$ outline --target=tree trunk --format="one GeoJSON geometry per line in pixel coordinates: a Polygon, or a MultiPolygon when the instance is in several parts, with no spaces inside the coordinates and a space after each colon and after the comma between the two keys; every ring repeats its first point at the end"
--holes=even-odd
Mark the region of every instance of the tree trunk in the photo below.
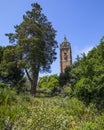
{"type": "Polygon", "coordinates": [[[61,97],[64,97],[65,96],[64,91],[64,87],[65,86],[61,87],[61,97]]]}
{"type": "Polygon", "coordinates": [[[35,96],[36,94],[36,82],[35,81],[31,81],[31,87],[30,94],[31,96],[35,96]]]}
{"type": "Polygon", "coordinates": [[[33,76],[33,78],[31,82],[31,88],[30,92],[31,96],[34,96],[35,97],[36,95],[36,91],[38,78],[38,74],[36,72],[33,76]]]}
{"type": "MultiPolygon", "coordinates": [[[[30,92],[31,96],[34,96],[34,98],[36,94],[36,90],[38,78],[39,71],[36,71],[34,68],[34,71],[32,73],[32,77],[30,76],[26,68],[25,67],[25,71],[29,80],[31,84],[31,88],[30,92]]],[[[38,68],[37,70],[39,70],[38,68]]]]}

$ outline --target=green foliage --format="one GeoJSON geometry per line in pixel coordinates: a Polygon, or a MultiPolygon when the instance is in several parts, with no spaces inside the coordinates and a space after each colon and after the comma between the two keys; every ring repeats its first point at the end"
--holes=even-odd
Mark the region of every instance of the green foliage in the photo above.
{"type": "Polygon", "coordinates": [[[62,86],[66,85],[68,78],[66,74],[65,73],[61,73],[59,76],[59,81],[60,87],[64,87],[62,86]]]}
{"type": "Polygon", "coordinates": [[[7,88],[9,86],[7,84],[1,83],[0,84],[0,88],[7,88]]]}
{"type": "Polygon", "coordinates": [[[104,40],[102,39],[97,47],[93,48],[86,56],[83,52],[82,57],[79,57],[78,55],[76,62],[72,65],[71,70],[72,71],[69,71],[71,75],[69,79],[70,83],[71,83],[74,94],[77,97],[81,100],[85,102],[87,105],[92,102],[96,104],[96,105],[99,109],[104,108],[104,75],[104,40]]]}
{"type": "Polygon", "coordinates": [[[0,46],[0,64],[2,60],[4,47],[0,46]]]}
{"type": "Polygon", "coordinates": [[[71,75],[71,66],[70,66],[66,67],[66,68],[64,73],[60,73],[59,78],[59,83],[61,87],[62,87],[68,83],[69,81],[70,83],[71,75]]]}
{"type": "Polygon", "coordinates": [[[42,13],[42,9],[38,3],[35,3],[31,4],[32,7],[31,11],[27,11],[25,15],[23,15],[23,22],[20,23],[20,25],[16,25],[15,28],[15,33],[10,33],[5,35],[9,37],[9,41],[12,43],[15,43],[16,47],[16,55],[17,55],[19,59],[17,64],[22,67],[25,71],[29,80],[31,83],[31,95],[35,95],[36,91],[37,82],[38,78],[39,72],[45,72],[43,71],[49,72],[50,70],[51,65],[56,58],[56,53],[57,43],[55,39],[56,33],[56,31],[52,26],[51,22],[49,22],[46,16],[42,13]]]}
{"type": "Polygon", "coordinates": [[[3,105],[5,106],[10,105],[15,101],[16,101],[16,97],[14,96],[16,96],[15,92],[10,89],[12,88],[8,88],[7,85],[3,85],[2,84],[3,88],[1,88],[1,83],[0,85],[0,106],[3,105]]]}
{"type": "Polygon", "coordinates": [[[41,77],[38,83],[38,91],[43,92],[49,95],[57,95],[59,91],[59,85],[58,76],[56,74],[52,75],[48,76],[49,75],[41,77]]]}
{"type": "Polygon", "coordinates": [[[15,55],[16,51],[16,47],[14,46],[8,46],[3,49],[2,60],[0,64],[0,80],[5,83],[9,84],[11,87],[15,87],[15,88],[18,94],[19,93],[21,92],[23,88],[22,89],[21,85],[22,87],[25,82],[24,73],[22,68],[18,68],[18,63],[17,65],[18,59],[18,58],[16,54],[15,55]]]}
{"type": "Polygon", "coordinates": [[[4,99],[2,104],[0,106],[0,128],[1,130],[6,129],[11,129],[30,130],[36,129],[39,130],[70,130],[68,129],[73,130],[90,130],[88,129],[95,130],[103,130],[104,128],[104,112],[99,112],[96,108],[94,104],[90,104],[87,108],[82,102],[75,98],[69,99],[71,98],[61,98],[57,97],[53,98],[33,98],[25,95],[17,96],[14,91],[9,89],[3,90],[5,89],[0,89],[0,96],[2,95],[4,99]]]}
{"type": "Polygon", "coordinates": [[[72,91],[71,87],[67,86],[65,86],[64,91],[65,96],[67,96],[71,97],[72,95],[72,91]]]}

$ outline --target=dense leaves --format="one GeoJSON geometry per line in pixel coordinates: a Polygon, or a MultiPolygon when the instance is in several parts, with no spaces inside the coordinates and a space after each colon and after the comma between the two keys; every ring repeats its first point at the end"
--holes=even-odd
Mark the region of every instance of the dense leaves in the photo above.
{"type": "Polygon", "coordinates": [[[15,53],[15,49],[17,49],[13,46],[6,46],[8,47],[4,47],[2,53],[1,61],[0,66],[0,78],[1,82],[3,82],[7,84],[9,84],[9,86],[14,87],[19,94],[21,92],[23,87],[22,88],[24,81],[25,83],[24,73],[22,69],[23,68],[18,68],[17,61],[18,63],[18,58],[16,54],[15,53]]]}
{"type": "Polygon", "coordinates": [[[52,75],[48,76],[49,75],[41,77],[38,83],[38,91],[45,93],[47,93],[49,95],[55,95],[59,94],[59,83],[58,76],[56,74],[52,75]]]}
{"type": "Polygon", "coordinates": [[[97,47],[94,48],[86,55],[83,53],[81,57],[78,56],[76,60],[73,64],[71,68],[71,71],[69,71],[71,75],[69,79],[70,82],[72,86],[73,90],[73,94],[79,98],[79,99],[84,101],[87,105],[91,102],[94,102],[98,108],[104,107],[104,38],[102,38],[102,39],[97,47]]]}
{"type": "Polygon", "coordinates": [[[5,90],[0,88],[0,129],[8,129],[13,130],[11,129],[30,130],[36,129],[39,130],[70,130],[85,130],[96,130],[98,129],[103,130],[104,126],[104,112],[98,111],[93,104],[90,104],[89,107],[86,107],[82,102],[75,98],[69,99],[71,98],[58,98],[60,97],[52,98],[33,98],[25,95],[17,96],[14,91],[13,91],[9,89],[5,89],[5,90]]]}
{"type": "Polygon", "coordinates": [[[76,61],[70,66],[65,69],[65,72],[60,74],[59,76],[55,75],[45,76],[41,77],[38,81],[39,72],[43,72],[45,71],[50,72],[51,65],[56,58],[56,53],[57,43],[55,39],[56,34],[56,30],[52,26],[51,22],[49,22],[46,16],[42,13],[42,9],[39,4],[35,3],[31,5],[33,10],[27,11],[25,15],[23,15],[23,20],[20,24],[15,26],[15,33],[5,34],[9,37],[9,41],[14,44],[10,46],[2,47],[0,45],[0,129],[7,130],[15,129],[26,130],[31,129],[44,130],[79,130],[83,129],[90,130],[103,130],[104,128],[104,65],[104,38],[103,36],[99,44],[90,51],[87,55],[83,53],[81,57],[77,56],[76,61]],[[36,89],[37,87],[40,98],[35,98],[25,95],[17,95],[17,93],[24,92],[29,84],[30,80],[31,88],[30,94],[34,96],[36,93],[36,89]],[[58,96],[53,98],[45,98],[46,95],[50,96],[58,96]],[[44,93],[42,100],[40,93],[44,93]],[[26,81],[25,75],[27,75],[28,80],[26,81]],[[60,95],[66,98],[61,98],[60,95]],[[37,86],[37,81],[39,82],[37,86]]]}
{"type": "Polygon", "coordinates": [[[52,63],[56,58],[56,53],[55,49],[57,48],[57,43],[55,39],[56,32],[52,26],[51,22],[48,21],[46,16],[42,13],[42,9],[39,4],[35,3],[30,6],[32,6],[32,10],[31,11],[27,11],[25,15],[23,15],[23,22],[18,25],[15,26],[15,34],[11,33],[5,35],[9,37],[9,41],[15,45],[16,47],[16,52],[19,58],[18,65],[19,66],[23,67],[28,78],[31,83],[31,94],[35,96],[37,83],[39,72],[43,72],[45,71],[49,72],[50,71],[50,67],[52,63]]]}

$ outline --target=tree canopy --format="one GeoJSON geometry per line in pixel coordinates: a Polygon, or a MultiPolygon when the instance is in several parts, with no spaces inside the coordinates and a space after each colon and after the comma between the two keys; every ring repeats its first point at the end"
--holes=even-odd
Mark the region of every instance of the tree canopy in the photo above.
{"type": "Polygon", "coordinates": [[[58,76],[55,74],[49,76],[47,76],[49,75],[41,77],[39,80],[38,84],[38,88],[39,90],[44,92],[48,94],[49,95],[57,95],[55,94],[59,93],[59,83],[58,76]]]}
{"type": "Polygon", "coordinates": [[[33,3],[32,5],[31,3],[32,9],[31,11],[27,11],[25,15],[23,15],[23,22],[19,23],[21,24],[19,25],[14,26],[15,29],[15,33],[10,33],[5,35],[9,37],[9,41],[12,43],[14,43],[14,45],[16,48],[16,53],[19,59],[18,60],[18,66],[23,68],[25,71],[29,80],[31,83],[31,95],[35,95],[36,91],[36,88],[38,77],[39,72],[43,72],[45,71],[50,72],[51,65],[56,58],[56,53],[57,43],[55,39],[56,33],[56,31],[52,26],[51,22],[49,22],[46,16],[42,13],[42,9],[38,3],[33,3]]]}
{"type": "MultiPolygon", "coordinates": [[[[69,77],[68,82],[70,82],[72,86],[74,96],[76,96],[81,100],[82,100],[87,104],[91,103],[89,102],[94,102],[99,106],[104,106],[104,37],[103,37],[100,42],[99,45],[95,47],[86,55],[83,53],[81,57],[78,56],[76,60],[73,64],[70,71],[70,69],[69,68],[70,79],[69,77]]],[[[64,83],[63,81],[62,83],[64,83]]],[[[65,73],[66,75],[66,72],[65,73]]]]}
{"type": "Polygon", "coordinates": [[[20,92],[22,89],[23,84],[21,84],[25,82],[24,73],[22,69],[22,68],[19,67],[18,69],[17,60],[18,59],[15,54],[15,46],[5,46],[7,47],[0,47],[1,48],[2,48],[2,51],[1,50],[0,52],[2,52],[0,65],[0,78],[1,82],[3,82],[10,85],[10,86],[15,88],[18,93],[20,93],[20,92]]]}

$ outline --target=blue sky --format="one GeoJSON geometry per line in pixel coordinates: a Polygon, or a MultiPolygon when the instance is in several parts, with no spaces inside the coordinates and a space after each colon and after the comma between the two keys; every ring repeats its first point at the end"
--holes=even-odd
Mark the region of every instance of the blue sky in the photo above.
{"type": "MultiPolygon", "coordinates": [[[[10,44],[7,37],[6,38],[5,33],[15,32],[14,31],[14,25],[20,24],[23,15],[27,10],[31,10],[31,3],[38,2],[41,6],[43,8],[43,12],[47,17],[50,22],[52,22],[53,27],[57,30],[57,34],[56,39],[57,40],[59,45],[63,41],[65,34],[70,44],[71,42],[73,62],[74,61],[75,61],[76,56],[82,54],[80,53],[86,52],[86,53],[92,48],[96,46],[99,42],[101,38],[104,34],[104,27],[103,29],[104,23],[104,0],[1,0],[0,5],[0,45],[4,46],[10,44]]],[[[59,47],[57,50],[57,59],[52,65],[52,73],[50,74],[59,74],[60,72],[59,47]]]]}

